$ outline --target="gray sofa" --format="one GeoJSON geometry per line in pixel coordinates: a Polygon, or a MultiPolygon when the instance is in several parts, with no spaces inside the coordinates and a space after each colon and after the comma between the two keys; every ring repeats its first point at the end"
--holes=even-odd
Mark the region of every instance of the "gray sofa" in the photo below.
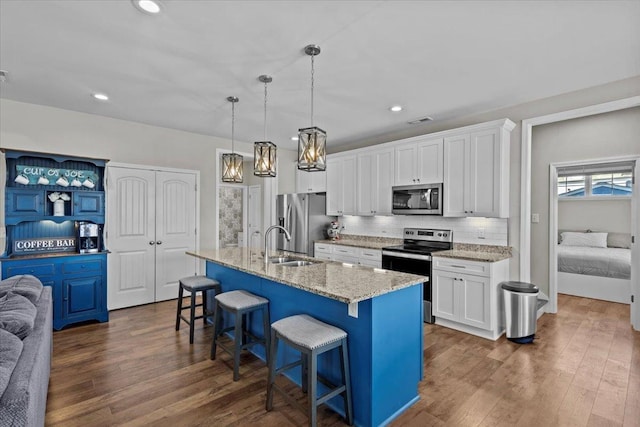
{"type": "MultiPolygon", "coordinates": [[[[5,362],[11,357],[11,351],[17,358],[17,363],[4,363],[4,370],[0,370],[0,380],[4,380],[5,389],[0,391],[0,427],[17,426],[44,426],[46,403],[51,364],[52,346],[52,319],[53,315],[52,296],[52,287],[44,286],[37,299],[32,295],[30,299],[36,310],[33,320],[33,329],[25,337],[19,337],[17,342],[14,335],[7,335],[7,329],[11,329],[11,325],[7,326],[7,320],[0,315],[0,327],[5,327],[1,332],[5,334],[0,347],[5,347],[0,354],[0,358],[5,357],[5,362]],[[20,343],[20,338],[22,338],[21,352],[19,351],[20,343]],[[10,375],[6,383],[7,375],[10,375]]],[[[32,276],[23,276],[22,283],[26,280],[34,283],[33,280],[40,284],[39,280],[32,276]]],[[[11,278],[0,282],[0,291],[3,283],[13,280],[11,278]]],[[[0,311],[7,305],[0,305],[0,311]]]]}

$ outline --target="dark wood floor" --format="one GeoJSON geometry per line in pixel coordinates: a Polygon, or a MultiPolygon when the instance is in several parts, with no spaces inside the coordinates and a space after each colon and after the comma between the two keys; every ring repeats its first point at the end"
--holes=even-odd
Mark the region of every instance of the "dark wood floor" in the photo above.
{"type": "MultiPolygon", "coordinates": [[[[629,325],[629,306],[560,295],[558,315],[545,314],[538,322],[537,338],[534,345],[516,345],[503,338],[493,342],[434,325],[425,325],[425,379],[420,386],[421,400],[394,422],[393,426],[521,426],[640,426],[640,332],[633,332],[629,325]]],[[[264,412],[267,367],[251,355],[243,356],[240,381],[233,383],[230,357],[219,350],[217,361],[208,360],[211,330],[198,325],[193,346],[188,343],[188,329],[174,330],[175,300],[111,312],[110,323],[79,325],[54,334],[54,351],[46,417],[47,425],[74,426],[150,425],[159,426],[218,426],[237,425],[290,426],[305,425],[307,418],[276,396],[274,412],[264,412]]],[[[319,425],[343,425],[341,418],[327,408],[320,411],[319,425]]]]}

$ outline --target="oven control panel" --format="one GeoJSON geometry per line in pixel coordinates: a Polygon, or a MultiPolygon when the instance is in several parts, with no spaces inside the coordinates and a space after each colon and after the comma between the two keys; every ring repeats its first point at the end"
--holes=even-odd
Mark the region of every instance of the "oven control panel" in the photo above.
{"type": "Polygon", "coordinates": [[[453,242],[453,232],[450,230],[430,229],[404,228],[404,239],[420,240],[442,242],[453,242]]]}

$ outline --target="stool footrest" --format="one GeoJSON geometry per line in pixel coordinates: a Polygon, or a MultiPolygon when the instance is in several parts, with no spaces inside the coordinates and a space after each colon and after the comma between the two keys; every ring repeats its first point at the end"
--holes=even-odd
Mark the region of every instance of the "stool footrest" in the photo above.
{"type": "Polygon", "coordinates": [[[272,389],[278,391],[285,399],[288,403],[304,413],[308,412],[306,411],[308,410],[304,406],[291,396],[283,389],[278,385],[274,383],[272,385],[272,389]]]}
{"type": "Polygon", "coordinates": [[[323,404],[324,403],[330,399],[346,391],[346,386],[342,385],[330,391],[324,395],[316,399],[317,405],[323,404]]]}

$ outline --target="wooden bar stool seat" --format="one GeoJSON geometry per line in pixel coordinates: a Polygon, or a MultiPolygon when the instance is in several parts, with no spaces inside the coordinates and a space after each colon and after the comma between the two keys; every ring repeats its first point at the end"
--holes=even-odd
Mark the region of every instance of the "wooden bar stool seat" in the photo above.
{"type": "Polygon", "coordinates": [[[257,344],[264,345],[268,364],[270,338],[269,329],[270,320],[269,313],[269,300],[243,290],[224,292],[216,296],[214,323],[214,332],[211,349],[210,359],[215,361],[217,345],[234,357],[234,372],[233,377],[234,381],[238,381],[239,377],[240,354],[242,350],[257,344]],[[249,329],[250,321],[249,317],[254,311],[262,310],[263,328],[263,338],[255,336],[249,329]],[[218,342],[218,337],[230,331],[234,331],[234,346],[230,348],[218,342]],[[223,329],[223,310],[234,315],[234,325],[223,329]]]}
{"type": "Polygon", "coordinates": [[[207,308],[207,291],[221,292],[221,285],[217,280],[209,278],[205,276],[190,276],[179,280],[179,291],[175,330],[179,332],[181,319],[189,325],[189,342],[193,345],[194,337],[194,324],[196,320],[202,318],[205,326],[207,318],[213,319],[214,311],[207,308]],[[183,307],[183,294],[185,290],[191,293],[189,306],[183,307]],[[196,305],[196,294],[201,291],[202,303],[196,305]],[[182,315],[182,310],[190,310],[189,319],[182,315]],[[202,315],[196,316],[196,307],[202,307],[202,315]]]}
{"type": "Polygon", "coordinates": [[[309,425],[315,427],[317,422],[317,407],[335,396],[342,394],[344,400],[345,416],[348,425],[353,425],[353,417],[348,354],[347,341],[347,333],[341,329],[318,320],[308,315],[294,315],[274,322],[271,326],[271,344],[269,358],[269,374],[267,388],[266,410],[271,411],[273,407],[273,391],[278,390],[292,406],[300,407],[299,403],[275,383],[276,376],[297,366],[302,366],[302,390],[308,393],[308,406],[306,410],[309,417],[309,425]],[[342,378],[343,384],[336,386],[317,374],[318,355],[339,347],[342,378]],[[301,359],[277,369],[277,352],[279,340],[301,352],[301,359]],[[319,381],[330,389],[323,396],[317,397],[319,381]]]}

